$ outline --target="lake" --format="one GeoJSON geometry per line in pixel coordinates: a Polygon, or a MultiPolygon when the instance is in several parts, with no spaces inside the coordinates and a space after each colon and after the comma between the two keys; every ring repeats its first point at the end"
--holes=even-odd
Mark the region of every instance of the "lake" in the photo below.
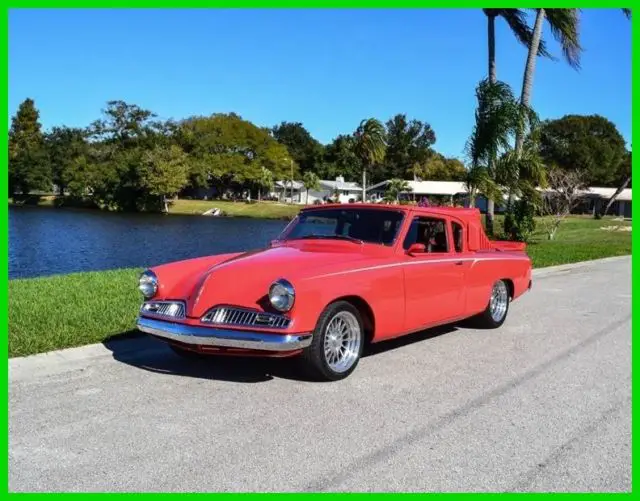
{"type": "Polygon", "coordinates": [[[9,206],[9,246],[8,253],[9,279],[129,267],[146,267],[172,261],[219,253],[243,251],[264,247],[271,239],[275,238],[286,225],[288,221],[170,215],[106,213],[101,211],[9,206]]]}

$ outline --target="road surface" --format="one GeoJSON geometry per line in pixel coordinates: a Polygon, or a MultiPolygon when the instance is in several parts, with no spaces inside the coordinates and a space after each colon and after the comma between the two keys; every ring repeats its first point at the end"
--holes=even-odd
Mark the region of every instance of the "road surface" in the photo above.
{"type": "Polygon", "coordinates": [[[161,344],[146,338],[10,360],[9,491],[629,491],[631,480],[630,443],[631,267],[629,257],[536,272],[532,291],[513,303],[507,321],[500,330],[484,331],[461,328],[442,329],[388,344],[363,359],[353,375],[338,383],[314,383],[297,380],[289,363],[233,360],[193,365],[178,359],[161,344]]]}

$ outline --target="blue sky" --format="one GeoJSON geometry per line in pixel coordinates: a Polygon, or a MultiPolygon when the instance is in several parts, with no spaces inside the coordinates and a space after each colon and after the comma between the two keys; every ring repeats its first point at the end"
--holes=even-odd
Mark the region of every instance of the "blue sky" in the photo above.
{"type": "MultiPolygon", "coordinates": [[[[155,111],[163,119],[232,111],[259,125],[271,126],[284,120],[302,122],[317,140],[327,144],[338,134],[353,132],[362,118],[375,117],[385,121],[398,112],[430,123],[437,134],[436,149],[445,155],[460,157],[473,124],[476,85],[487,73],[486,18],[480,10],[11,10],[9,18],[9,113],[14,114],[20,102],[27,97],[35,99],[45,129],[54,125],[85,126],[98,117],[107,100],[121,99],[155,111]]],[[[570,114],[601,114],[615,123],[629,144],[631,139],[631,24],[619,9],[599,10],[584,9],[582,16],[583,67],[578,73],[561,61],[538,60],[532,103],[543,119],[570,114]]],[[[519,96],[526,54],[501,21],[497,23],[497,76],[511,85],[519,96]]],[[[545,32],[552,53],[561,56],[557,43],[545,32]]]]}

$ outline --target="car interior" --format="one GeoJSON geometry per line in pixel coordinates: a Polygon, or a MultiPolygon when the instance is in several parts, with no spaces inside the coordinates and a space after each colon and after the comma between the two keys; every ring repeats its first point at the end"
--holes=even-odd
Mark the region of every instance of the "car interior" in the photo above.
{"type": "Polygon", "coordinates": [[[446,224],[444,220],[429,218],[416,218],[410,228],[404,243],[404,248],[408,249],[411,244],[416,243],[425,244],[425,253],[444,253],[448,252],[448,243],[446,229],[446,224]]]}

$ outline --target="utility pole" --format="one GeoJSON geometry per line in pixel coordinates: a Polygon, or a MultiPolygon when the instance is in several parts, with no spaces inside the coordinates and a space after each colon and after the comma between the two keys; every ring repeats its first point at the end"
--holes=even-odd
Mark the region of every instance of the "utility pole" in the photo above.
{"type": "Polygon", "coordinates": [[[293,205],[293,181],[294,183],[293,174],[293,163],[292,159],[290,159],[290,163],[291,179],[291,202],[293,205]]]}

